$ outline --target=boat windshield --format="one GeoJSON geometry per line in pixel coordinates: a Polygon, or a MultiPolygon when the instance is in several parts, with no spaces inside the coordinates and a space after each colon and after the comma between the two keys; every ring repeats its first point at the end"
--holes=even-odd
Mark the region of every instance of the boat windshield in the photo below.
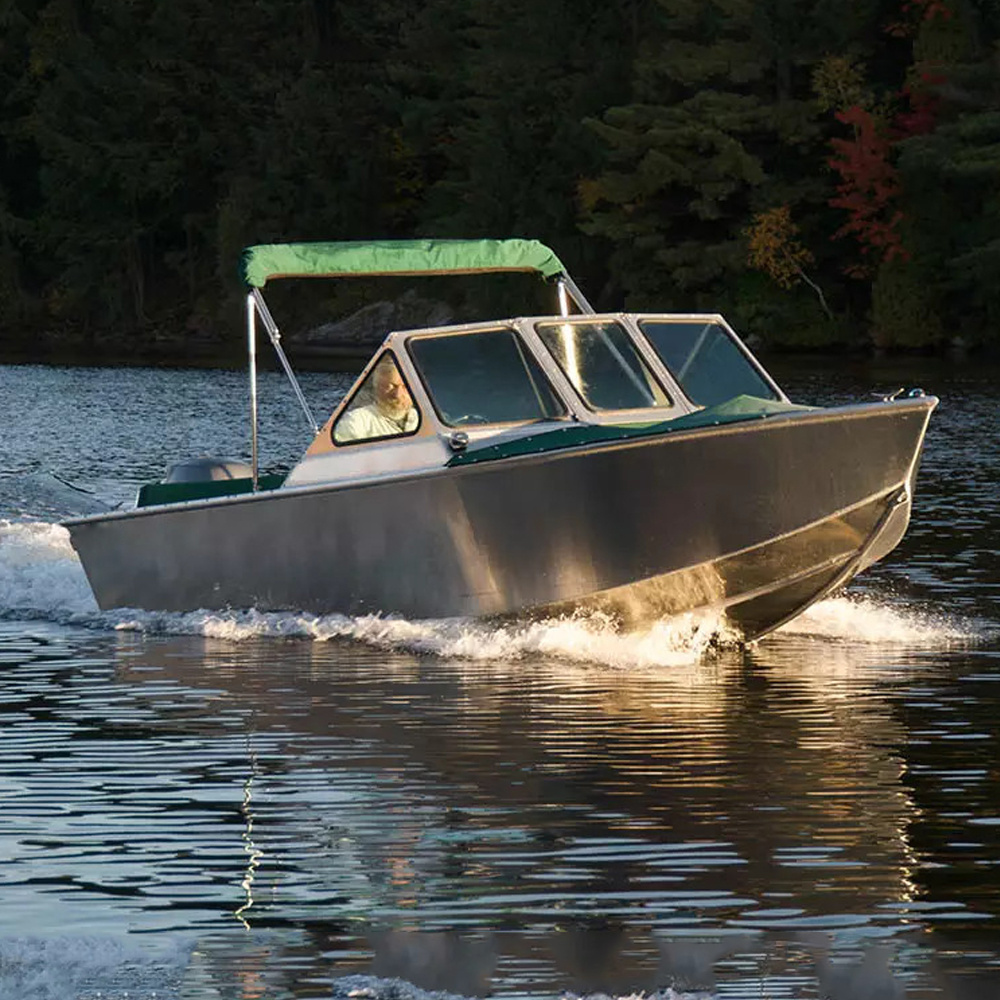
{"type": "Polygon", "coordinates": [[[781,399],[780,395],[724,327],[715,320],[695,320],[648,319],[640,321],[640,328],[656,351],[660,358],[694,404],[707,407],[719,404],[742,394],[773,400],[781,399]]]}
{"type": "Polygon", "coordinates": [[[408,349],[441,420],[449,426],[533,421],[563,417],[567,410],[554,392],[538,363],[525,348],[518,334],[510,327],[448,334],[414,336],[408,340],[408,349]]]}
{"type": "Polygon", "coordinates": [[[597,411],[638,409],[672,406],[670,398],[641,357],[635,344],[620,323],[612,320],[541,322],[536,325],[537,333],[583,401],[591,409],[597,411]]]}

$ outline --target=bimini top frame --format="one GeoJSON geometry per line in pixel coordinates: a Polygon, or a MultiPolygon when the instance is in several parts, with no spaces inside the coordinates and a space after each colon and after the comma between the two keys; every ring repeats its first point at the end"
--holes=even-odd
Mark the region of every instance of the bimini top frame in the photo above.
{"type": "Polygon", "coordinates": [[[270,279],[295,277],[375,277],[490,273],[518,271],[539,273],[544,279],[556,279],[560,315],[570,315],[573,303],[581,313],[595,312],[554,252],[539,241],[522,239],[499,240],[413,240],[269,244],[246,247],[240,258],[240,276],[249,293],[246,300],[250,383],[251,434],[251,459],[254,491],[258,485],[257,381],[256,374],[256,320],[259,315],[315,436],[319,430],[280,343],[280,332],[260,291],[270,279]]]}

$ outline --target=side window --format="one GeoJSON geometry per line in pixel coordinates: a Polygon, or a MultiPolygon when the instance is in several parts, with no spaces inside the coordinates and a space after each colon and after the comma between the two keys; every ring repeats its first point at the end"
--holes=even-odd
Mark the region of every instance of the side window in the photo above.
{"type": "Polygon", "coordinates": [[[396,437],[414,433],[420,425],[420,416],[404,379],[392,354],[388,352],[382,356],[356,391],[350,403],[334,424],[332,435],[335,444],[342,445],[356,442],[396,437]]]}

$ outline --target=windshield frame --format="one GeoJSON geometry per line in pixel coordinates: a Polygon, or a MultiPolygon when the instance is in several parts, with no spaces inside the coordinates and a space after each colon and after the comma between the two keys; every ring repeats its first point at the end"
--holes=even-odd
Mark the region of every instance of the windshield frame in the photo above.
{"type": "Polygon", "coordinates": [[[633,325],[637,335],[655,355],[659,364],[670,375],[670,383],[676,386],[693,409],[703,409],[705,404],[696,402],[688,395],[679,379],[669,368],[643,329],[643,324],[648,322],[673,323],[693,323],[714,324],[720,327],[750,366],[767,386],[774,392],[776,400],[786,403],[790,401],[782,389],[722,315],[715,313],[664,313],[636,313],[627,315],[627,320],[633,325]]]}

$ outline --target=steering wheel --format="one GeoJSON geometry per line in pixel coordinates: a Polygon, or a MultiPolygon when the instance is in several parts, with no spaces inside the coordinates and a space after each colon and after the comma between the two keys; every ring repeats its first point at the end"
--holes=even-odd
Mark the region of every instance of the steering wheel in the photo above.
{"type": "Polygon", "coordinates": [[[460,416],[452,420],[453,425],[482,424],[487,424],[491,422],[489,418],[480,414],[468,413],[460,416]]]}

